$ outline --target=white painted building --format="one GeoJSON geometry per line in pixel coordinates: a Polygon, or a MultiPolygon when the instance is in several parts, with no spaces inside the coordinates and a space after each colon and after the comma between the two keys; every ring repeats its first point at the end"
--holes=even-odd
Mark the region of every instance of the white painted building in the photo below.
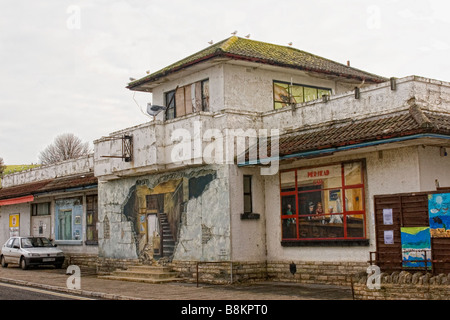
{"type": "Polygon", "coordinates": [[[56,164],[32,169],[4,176],[2,180],[3,187],[0,191],[0,243],[5,243],[10,236],[18,235],[23,236],[43,236],[51,239],[69,256],[77,255],[98,256],[97,224],[97,179],[93,173],[93,157],[91,155],[79,159],[66,161],[56,164]],[[16,221],[16,225],[12,225],[12,221],[16,221]]]}
{"type": "MultiPolygon", "coordinates": [[[[151,214],[146,202],[162,182],[179,181],[184,192],[176,206],[182,207],[171,220],[175,249],[171,256],[173,265],[183,270],[197,262],[232,262],[236,278],[263,277],[286,279],[291,261],[302,267],[312,263],[321,263],[328,266],[321,272],[334,282],[345,282],[335,272],[346,268],[350,272],[365,270],[370,252],[376,251],[373,196],[382,194],[436,190],[436,179],[443,186],[450,186],[450,159],[442,155],[444,148],[449,146],[447,121],[449,114],[450,84],[413,76],[392,81],[293,49],[232,37],[153,74],[129,84],[128,89],[152,93],[153,104],[168,107],[166,111],[158,114],[153,121],[117,132],[95,141],[95,173],[99,180],[99,221],[108,220],[107,238],[99,231],[100,256],[112,259],[136,259],[144,253],[157,257],[159,248],[153,245],[154,238],[142,223],[151,214]],[[239,128],[241,135],[280,133],[280,157],[264,166],[239,161],[236,157],[243,149],[231,151],[227,146],[238,144],[239,128]],[[308,197],[324,206],[322,232],[305,210],[308,197]],[[133,137],[133,161],[101,157],[122,154],[122,140],[111,140],[124,136],[133,137]],[[201,194],[192,197],[190,180],[212,175],[201,194]],[[257,270],[250,276],[238,273],[246,265],[253,265],[257,270]],[[139,204],[132,212],[123,208],[134,196],[139,204]],[[349,185],[345,183],[347,170],[359,173],[349,185]],[[295,218],[291,218],[283,211],[290,200],[295,218]],[[320,141],[331,129],[342,136],[330,136],[330,140],[320,141]],[[294,227],[290,235],[282,224],[292,220],[294,227]],[[297,184],[289,185],[289,172],[297,175],[297,184]],[[327,176],[300,178],[300,174],[313,175],[327,172],[327,176]],[[268,167],[279,169],[273,176],[263,172],[268,167]],[[139,187],[147,197],[138,196],[139,187]],[[289,96],[280,98],[280,89],[289,96]]],[[[317,280],[317,275],[310,278],[302,271],[302,279],[298,274],[296,280],[317,280]]],[[[227,275],[231,273],[226,263],[221,266],[227,275]]]]}
{"type": "Polygon", "coordinates": [[[197,263],[217,262],[217,269],[204,269],[205,277],[212,281],[260,279],[345,283],[349,274],[366,270],[370,252],[377,252],[376,212],[375,195],[426,192],[450,186],[450,159],[445,152],[450,145],[450,84],[414,76],[398,79],[387,79],[295,49],[235,37],[231,37],[128,85],[130,90],[152,93],[152,105],[167,107],[151,121],[96,139],[92,168],[98,181],[98,258],[105,269],[132,263],[170,260],[172,266],[187,276],[194,276],[197,263]],[[291,264],[297,265],[297,274],[290,273],[291,264]],[[250,139],[246,145],[241,138],[250,139]]]}

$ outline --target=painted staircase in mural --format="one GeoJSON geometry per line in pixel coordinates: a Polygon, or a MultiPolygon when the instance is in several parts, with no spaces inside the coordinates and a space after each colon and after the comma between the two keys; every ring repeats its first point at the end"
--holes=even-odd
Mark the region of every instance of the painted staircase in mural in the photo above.
{"type": "MultiPolygon", "coordinates": [[[[117,270],[112,273],[113,274],[100,276],[98,278],[105,279],[127,281],[149,283],[165,283],[184,280],[178,276],[178,273],[173,271],[170,267],[147,265],[143,264],[141,265],[132,266],[125,270],[117,270]]],[[[166,214],[161,213],[159,216],[160,218],[161,231],[163,240],[162,247],[162,257],[155,255],[155,259],[159,259],[165,257],[171,258],[173,255],[175,247],[175,243],[166,214]]]]}
{"type": "Polygon", "coordinates": [[[178,273],[169,268],[171,267],[161,266],[137,265],[135,266],[131,266],[125,270],[115,270],[111,275],[106,275],[98,276],[98,278],[111,280],[115,280],[137,282],[159,284],[183,280],[183,278],[178,277],[178,273]]]}
{"type": "MultiPolygon", "coordinates": [[[[167,214],[161,212],[160,217],[160,222],[162,230],[161,229],[162,237],[162,256],[165,257],[172,257],[174,252],[175,247],[175,243],[173,235],[171,231],[167,216],[167,214]]],[[[157,256],[154,257],[158,258],[157,256]]]]}

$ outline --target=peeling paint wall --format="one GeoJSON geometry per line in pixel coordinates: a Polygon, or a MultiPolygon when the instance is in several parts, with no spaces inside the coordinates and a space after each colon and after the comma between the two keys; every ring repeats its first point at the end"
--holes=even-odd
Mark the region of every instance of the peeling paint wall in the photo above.
{"type": "Polygon", "coordinates": [[[99,184],[99,218],[100,222],[99,235],[99,256],[104,258],[125,259],[138,259],[142,250],[140,234],[136,225],[137,219],[136,215],[141,208],[136,202],[136,189],[143,186],[153,189],[162,183],[183,178],[187,179],[208,176],[214,177],[206,184],[203,191],[183,204],[184,210],[181,214],[178,237],[173,258],[175,260],[203,260],[207,261],[228,260],[230,252],[229,205],[227,171],[222,167],[210,166],[199,169],[189,169],[172,173],[142,176],[104,182],[99,184]]]}

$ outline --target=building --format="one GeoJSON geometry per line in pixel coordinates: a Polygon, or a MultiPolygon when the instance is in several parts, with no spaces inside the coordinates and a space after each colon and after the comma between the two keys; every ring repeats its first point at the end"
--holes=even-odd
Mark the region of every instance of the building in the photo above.
{"type": "Polygon", "coordinates": [[[3,187],[0,191],[0,241],[3,245],[10,236],[43,236],[52,239],[67,255],[67,261],[74,261],[75,257],[96,257],[98,253],[98,235],[97,231],[98,213],[97,180],[93,173],[93,155],[87,157],[63,162],[58,164],[32,169],[22,172],[6,175],[3,180],[3,187]]]}
{"type": "MultiPolygon", "coordinates": [[[[289,47],[275,45],[237,37],[231,37],[152,74],[127,84],[130,90],[152,93],[154,110],[163,105],[164,110],[154,114],[152,121],[118,131],[94,141],[93,173],[98,180],[98,266],[104,271],[137,263],[168,263],[185,276],[194,277],[199,269],[201,280],[214,282],[268,279],[294,281],[346,283],[355,272],[365,271],[372,256],[387,268],[389,259],[381,258],[385,252],[396,253],[396,267],[402,264],[401,227],[431,226],[426,204],[410,222],[402,218],[408,215],[405,205],[394,203],[394,199],[409,199],[417,194],[426,198],[447,193],[450,186],[450,161],[446,151],[450,143],[450,83],[413,76],[400,79],[382,77],[289,47]],[[384,212],[394,220],[393,224],[379,223],[384,212]]],[[[438,268],[447,270],[448,250],[443,248],[438,268]]],[[[441,247],[446,248],[449,237],[436,240],[441,247]]]]}

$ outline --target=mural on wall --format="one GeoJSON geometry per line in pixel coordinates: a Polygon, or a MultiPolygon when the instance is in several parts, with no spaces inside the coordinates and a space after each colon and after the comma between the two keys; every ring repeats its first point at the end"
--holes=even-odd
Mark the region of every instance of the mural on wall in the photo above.
{"type": "Polygon", "coordinates": [[[450,214],[449,210],[450,202],[450,193],[446,193],[444,194],[432,194],[428,195],[428,202],[429,220],[432,238],[450,238],[450,214]]]}
{"type": "Polygon", "coordinates": [[[427,269],[431,269],[431,246],[430,227],[402,227],[401,230],[402,258],[402,266],[409,268],[425,268],[425,259],[427,269]]]}
{"type": "Polygon", "coordinates": [[[182,216],[185,212],[187,202],[191,199],[201,196],[209,183],[215,179],[215,174],[208,174],[197,177],[184,178],[175,178],[159,183],[153,188],[149,187],[149,180],[138,180],[134,186],[130,188],[128,196],[122,207],[123,216],[130,223],[136,247],[136,253],[140,260],[145,263],[160,259],[164,257],[170,258],[174,253],[179,231],[182,216]]]}
{"type": "Polygon", "coordinates": [[[82,224],[83,206],[83,202],[81,197],[74,197],[76,198],[59,199],[55,201],[55,236],[56,240],[67,241],[82,241],[82,224]]]}

